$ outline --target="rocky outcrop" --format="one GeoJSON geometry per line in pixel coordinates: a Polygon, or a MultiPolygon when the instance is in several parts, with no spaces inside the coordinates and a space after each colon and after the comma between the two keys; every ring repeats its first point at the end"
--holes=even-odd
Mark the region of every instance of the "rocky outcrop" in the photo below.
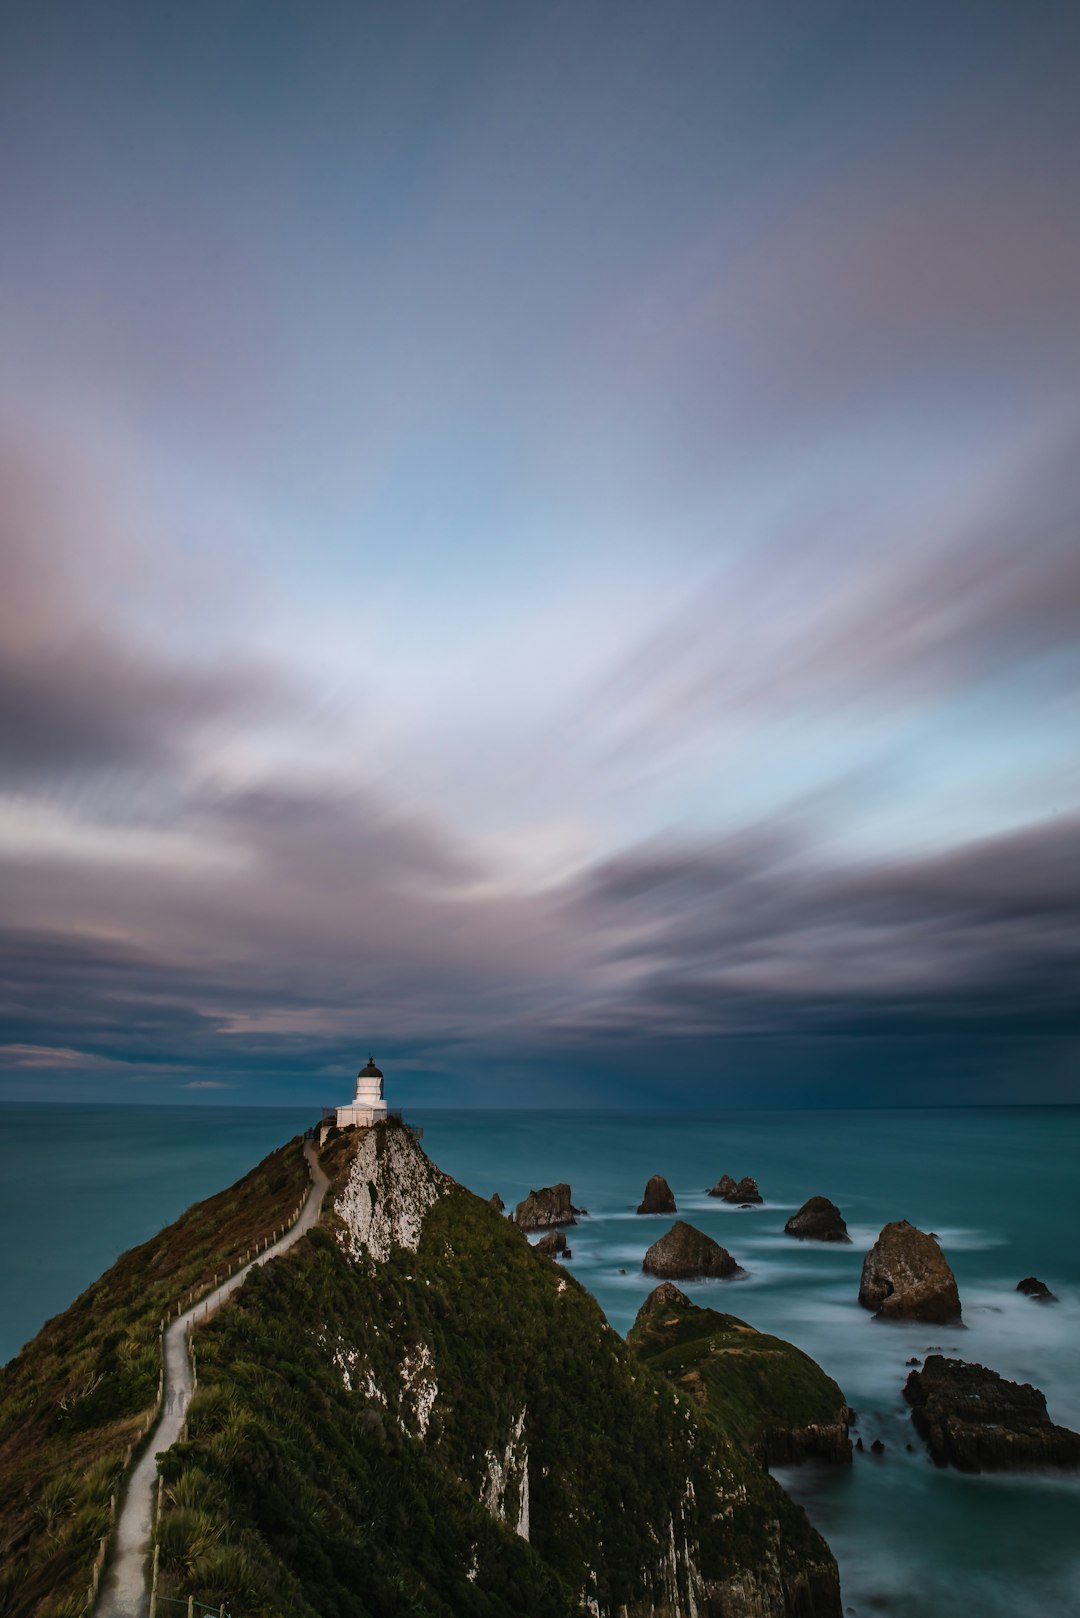
{"type": "Polygon", "coordinates": [[[956,1280],[948,1263],[934,1238],[904,1220],[886,1224],[864,1262],[858,1299],[862,1306],[875,1312],[875,1319],[892,1321],[913,1320],[939,1324],[960,1325],[961,1307],[956,1280]]]}
{"type": "Polygon", "coordinates": [[[911,1371],[904,1389],[916,1429],[927,1444],[935,1464],[970,1472],[1053,1468],[1080,1469],[1080,1434],[1052,1423],[1047,1413],[1045,1396],[1034,1386],[1009,1382],[994,1371],[977,1364],[931,1355],[920,1370],[911,1371]]]}
{"type": "Polygon", "coordinates": [[[499,1193],[495,1191],[489,1199],[489,1204],[495,1211],[501,1215],[505,1212],[505,1204],[499,1193]]]}
{"type": "Polygon", "coordinates": [[[670,1230],[648,1248],[641,1268],[647,1273],[670,1279],[688,1279],[712,1277],[728,1278],[745,1273],[727,1250],[703,1232],[681,1220],[677,1220],[670,1230]]]}
{"type": "Polygon", "coordinates": [[[1030,1276],[1017,1283],[1016,1290],[1038,1302],[1042,1303],[1057,1302],[1056,1296],[1042,1281],[1037,1278],[1030,1276]]]}
{"type": "Polygon", "coordinates": [[[340,1219],[339,1238],[350,1258],[367,1257],[384,1263],[395,1245],[416,1251],[427,1212],[453,1184],[417,1147],[411,1132],[404,1125],[382,1126],[361,1132],[345,1183],[334,1198],[334,1210],[340,1219]]]}
{"type": "Polygon", "coordinates": [[[571,1201],[571,1189],[569,1184],[561,1183],[538,1190],[531,1190],[528,1196],[518,1204],[512,1218],[521,1231],[547,1230],[560,1226],[568,1226],[576,1224],[576,1216],[583,1211],[574,1207],[571,1201]]]}
{"type": "Polygon", "coordinates": [[[637,1208],[637,1214],[668,1214],[677,1212],[675,1199],[666,1179],[659,1175],[653,1175],[646,1185],[642,1201],[637,1208]]]}
{"type": "Polygon", "coordinates": [[[672,1382],[704,1414],[764,1465],[791,1465],[810,1459],[850,1464],[853,1452],[847,1429],[852,1416],[841,1388],[806,1354],[788,1342],[760,1332],[737,1317],[697,1306],[676,1286],[667,1281],[653,1290],[641,1307],[627,1340],[636,1353],[672,1382]]]}
{"type": "Polygon", "coordinates": [[[553,1258],[561,1256],[567,1260],[573,1255],[562,1230],[553,1230],[542,1236],[536,1244],[536,1250],[553,1258]]]}
{"type": "Polygon", "coordinates": [[[825,1196],[813,1196],[785,1224],[784,1229],[786,1233],[803,1240],[850,1243],[845,1221],[836,1205],[825,1196]]]}
{"type": "Polygon", "coordinates": [[[729,1175],[724,1174],[707,1194],[734,1205],[759,1204],[763,1202],[756,1180],[746,1175],[737,1182],[729,1175]]]}

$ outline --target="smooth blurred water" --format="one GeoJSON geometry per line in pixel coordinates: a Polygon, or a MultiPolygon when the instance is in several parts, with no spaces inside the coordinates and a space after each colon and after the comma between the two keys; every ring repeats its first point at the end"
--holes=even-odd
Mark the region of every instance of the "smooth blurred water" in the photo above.
{"type": "MultiPolygon", "coordinates": [[[[686,1285],[691,1295],[800,1344],[838,1380],[858,1414],[863,1442],[884,1438],[884,1459],[858,1456],[851,1472],[790,1469],[782,1480],[808,1507],[840,1561],[846,1609],[861,1615],[888,1611],[903,1618],[1055,1618],[1080,1613],[1080,1481],[1057,1477],[966,1477],[932,1468],[914,1434],[901,1393],[908,1358],[937,1345],[1044,1389],[1053,1419],[1080,1429],[1080,1108],[685,1114],[416,1112],[430,1157],[484,1198],[498,1190],[509,1207],[534,1187],[565,1179],[589,1214],[571,1233],[573,1273],[596,1295],[616,1329],[625,1332],[652,1284],[639,1268],[645,1248],[672,1220],[633,1213],[649,1175],[665,1174],[683,1215],[721,1241],[750,1272],[745,1280],[686,1285]],[[958,1277],[966,1324],[963,1330],[875,1324],[855,1301],[863,1254],[885,1222],[901,1217],[937,1233],[958,1277]],[[854,1241],[850,1248],[794,1242],[781,1232],[788,1214],[812,1194],[827,1194],[841,1206],[854,1241]],[[723,1173],[755,1175],[767,1200],[761,1209],[740,1212],[708,1199],[704,1189],[723,1173]],[[1061,1301],[1040,1307],[1014,1291],[1017,1280],[1033,1272],[1048,1283],[1061,1301]]],[[[270,1149],[314,1120],[298,1109],[21,1108],[0,1110],[0,1214],[15,1239],[5,1247],[0,1276],[4,1308],[0,1354],[8,1354],[116,1258],[199,1198],[233,1181],[270,1149]]]]}

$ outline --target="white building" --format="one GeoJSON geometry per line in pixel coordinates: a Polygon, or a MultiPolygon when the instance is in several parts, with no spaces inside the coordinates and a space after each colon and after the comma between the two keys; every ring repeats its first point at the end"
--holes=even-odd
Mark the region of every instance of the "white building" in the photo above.
{"type": "Polygon", "coordinates": [[[358,1074],[353,1103],[336,1108],[336,1123],[338,1128],[357,1126],[370,1126],[387,1118],[387,1108],[384,1096],[384,1075],[374,1064],[373,1057],[369,1057],[368,1063],[358,1074]]]}

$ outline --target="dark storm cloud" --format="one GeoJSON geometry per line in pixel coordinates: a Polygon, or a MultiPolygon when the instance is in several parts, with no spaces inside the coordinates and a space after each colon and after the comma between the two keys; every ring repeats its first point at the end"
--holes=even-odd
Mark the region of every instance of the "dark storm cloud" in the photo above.
{"type": "Polygon", "coordinates": [[[798,858],[789,839],[748,838],[717,849],[640,851],[596,870],[575,900],[583,923],[606,939],[610,958],[626,968],[626,987],[585,1020],[612,1031],[622,1023],[682,1030],[691,1035],[800,1032],[917,1036],[967,1029],[1028,1034],[1080,1034],[1080,821],[1070,818],[914,861],[833,865],[806,851],[798,858]]]}

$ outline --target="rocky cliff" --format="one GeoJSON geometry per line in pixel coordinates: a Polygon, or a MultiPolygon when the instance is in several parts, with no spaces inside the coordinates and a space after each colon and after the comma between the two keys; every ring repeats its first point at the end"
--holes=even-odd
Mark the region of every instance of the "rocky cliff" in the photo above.
{"type": "MultiPolygon", "coordinates": [[[[284,1256],[251,1274],[230,1304],[198,1330],[199,1382],[186,1437],[163,1457],[158,1592],[259,1618],[414,1618],[834,1618],[841,1613],[835,1563],[807,1520],[752,1455],[619,1339],[590,1295],[561,1267],[535,1251],[512,1223],[438,1171],[401,1124],[332,1134],[322,1158],[331,1183],[321,1223],[284,1256]]],[[[111,1449],[129,1437],[116,1418],[152,1403],[160,1278],[177,1254],[191,1254],[187,1272],[219,1264],[220,1243],[208,1247],[214,1204],[199,1208],[126,1259],[7,1369],[9,1460],[19,1437],[20,1472],[7,1496],[6,1547],[16,1555],[0,1579],[5,1618],[68,1618],[78,1610],[83,1537],[95,1547],[117,1476],[111,1449]],[[139,1381],[129,1396],[115,1383],[101,1411],[95,1367],[125,1363],[123,1321],[146,1315],[149,1337],[135,1358],[139,1381]],[[79,1485],[72,1469],[84,1454],[75,1435],[94,1435],[87,1463],[103,1463],[79,1485]],[[60,1477],[48,1435],[56,1431],[68,1468],[60,1477]],[[76,1399],[74,1422],[53,1396],[76,1399]],[[31,1445],[46,1435],[36,1472],[31,1445]],[[149,1281],[149,1310],[138,1298],[149,1281]]],[[[258,1216],[274,1224],[304,1165],[295,1146],[218,1200],[231,1221],[258,1197],[258,1216]]]]}
{"type": "Polygon", "coordinates": [[[192,1410],[189,1442],[166,1461],[167,1578],[190,1593],[207,1532],[219,1534],[195,1597],[266,1618],[323,1614],[546,1615],[557,1618],[833,1618],[841,1612],[835,1565],[820,1537],[754,1458],[710,1425],[612,1331],[592,1297],[488,1205],[438,1173],[406,1130],[394,1123],[338,1138],[325,1160],[332,1184],[332,1212],[287,1258],[252,1277],[237,1301],[201,1334],[199,1393],[192,1410]]]}

